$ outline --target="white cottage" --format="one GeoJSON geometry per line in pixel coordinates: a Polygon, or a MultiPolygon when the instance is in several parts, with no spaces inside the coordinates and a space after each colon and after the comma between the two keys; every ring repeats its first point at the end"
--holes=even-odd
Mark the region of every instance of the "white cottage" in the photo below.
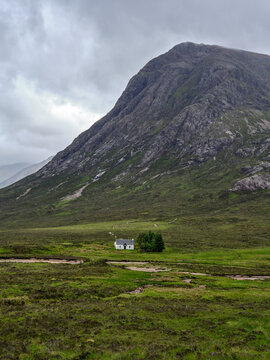
{"type": "Polygon", "coordinates": [[[134,239],[116,239],[116,241],[114,243],[115,248],[117,249],[130,250],[134,250],[134,239]]]}

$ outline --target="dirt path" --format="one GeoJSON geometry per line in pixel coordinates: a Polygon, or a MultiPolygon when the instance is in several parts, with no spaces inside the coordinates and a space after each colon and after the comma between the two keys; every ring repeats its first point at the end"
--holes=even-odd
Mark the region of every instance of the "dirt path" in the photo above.
{"type": "Polygon", "coordinates": [[[28,188],[27,190],[16,198],[16,200],[18,200],[22,197],[25,197],[31,190],[31,188],[28,188]]]}
{"type": "Polygon", "coordinates": [[[260,275],[256,276],[247,276],[237,275],[233,275],[231,276],[227,276],[230,278],[236,280],[261,280],[270,279],[270,276],[263,276],[265,275],[258,276],[260,275]]]}
{"type": "Polygon", "coordinates": [[[151,267],[144,267],[128,266],[130,267],[126,267],[126,269],[134,271],[152,272],[157,272],[170,271],[170,269],[165,268],[153,267],[155,266],[151,267]]]}
{"type": "MultiPolygon", "coordinates": [[[[107,261],[107,264],[114,265],[124,265],[127,270],[138,271],[147,272],[151,272],[156,273],[154,272],[170,271],[171,269],[165,267],[157,266],[154,265],[148,262],[142,261],[115,261],[111,260],[113,261],[107,261]]],[[[270,276],[260,275],[251,276],[233,275],[219,275],[221,276],[225,276],[232,279],[237,280],[263,280],[270,279],[270,276]]],[[[203,273],[190,272],[184,271],[180,271],[182,272],[178,272],[178,274],[198,276],[212,276],[214,275],[203,273]]],[[[185,280],[182,281],[189,283],[190,279],[185,280]]]]}
{"type": "Polygon", "coordinates": [[[62,200],[67,201],[73,200],[78,198],[81,197],[84,190],[90,183],[88,181],[86,184],[72,194],[66,196],[62,198],[62,200]]]}
{"type": "Polygon", "coordinates": [[[144,265],[148,264],[148,262],[132,261],[115,261],[111,260],[113,261],[107,261],[107,264],[118,265],[144,265]]]}
{"type": "Polygon", "coordinates": [[[31,258],[27,259],[11,258],[9,259],[0,259],[0,263],[41,263],[60,264],[81,264],[84,262],[81,260],[74,260],[56,259],[45,259],[31,258]]]}
{"type": "Polygon", "coordinates": [[[212,275],[204,273],[200,273],[186,272],[177,272],[180,274],[185,274],[197,276],[210,276],[212,275]]]}
{"type": "Polygon", "coordinates": [[[127,270],[137,271],[148,272],[155,272],[170,271],[170,269],[164,267],[156,266],[153,265],[148,262],[128,261],[107,261],[107,264],[114,265],[124,265],[127,270]],[[145,266],[140,266],[140,265],[144,265],[145,266]],[[149,266],[146,265],[151,265],[149,266]]]}

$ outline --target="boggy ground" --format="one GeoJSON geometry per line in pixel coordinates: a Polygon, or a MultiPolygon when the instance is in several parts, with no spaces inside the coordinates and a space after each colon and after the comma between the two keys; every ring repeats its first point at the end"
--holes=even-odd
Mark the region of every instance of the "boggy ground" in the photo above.
{"type": "Polygon", "coordinates": [[[127,221],[127,222],[93,224],[71,227],[0,232],[0,258],[29,258],[83,260],[81,264],[45,263],[0,263],[0,358],[5,360],[94,359],[269,359],[270,309],[270,280],[235,280],[228,277],[232,275],[253,276],[269,276],[270,247],[253,247],[239,249],[214,247],[212,241],[201,243],[191,251],[188,246],[176,247],[174,233],[181,230],[175,224],[127,221]],[[164,235],[168,248],[161,254],[143,254],[136,251],[116,251],[113,247],[114,237],[108,232],[130,236],[147,229],[159,229],[164,235]],[[108,260],[149,262],[138,266],[151,266],[169,270],[160,272],[131,271],[123,264],[107,264],[108,260]]]}

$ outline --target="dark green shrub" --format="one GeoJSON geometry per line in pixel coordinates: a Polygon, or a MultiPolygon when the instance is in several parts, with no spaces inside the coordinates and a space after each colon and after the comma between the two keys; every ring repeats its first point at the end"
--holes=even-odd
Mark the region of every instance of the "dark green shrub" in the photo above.
{"type": "Polygon", "coordinates": [[[162,252],[165,247],[162,235],[159,233],[155,233],[151,231],[148,232],[139,234],[138,238],[137,239],[137,243],[139,247],[140,250],[144,252],[162,252]]]}

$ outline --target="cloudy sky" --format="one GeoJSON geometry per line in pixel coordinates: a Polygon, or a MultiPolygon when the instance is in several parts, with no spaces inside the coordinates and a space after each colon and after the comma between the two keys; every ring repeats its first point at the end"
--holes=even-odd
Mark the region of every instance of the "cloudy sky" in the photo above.
{"type": "Polygon", "coordinates": [[[67,146],[79,133],[88,128],[103,115],[110,110],[125,87],[130,77],[136,73],[150,59],[168,50],[177,43],[188,41],[200,43],[217,44],[228,47],[239,48],[270,54],[270,0],[264,0],[88,0],[0,0],[0,165],[21,162],[33,163],[43,160],[67,146]]]}

